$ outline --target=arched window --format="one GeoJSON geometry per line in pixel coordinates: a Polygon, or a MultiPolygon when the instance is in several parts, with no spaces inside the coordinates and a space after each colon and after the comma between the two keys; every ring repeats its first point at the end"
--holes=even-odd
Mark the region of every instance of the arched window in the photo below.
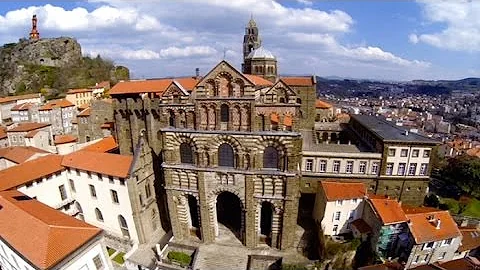
{"type": "Polygon", "coordinates": [[[76,209],[78,210],[78,214],[77,214],[79,219],[84,220],[84,216],[82,207],[81,206],[78,202],[75,202],[76,209]]]}
{"type": "Polygon", "coordinates": [[[263,167],[266,168],[279,168],[278,156],[278,152],[274,147],[270,146],[265,148],[263,158],[263,167]]]}
{"type": "Polygon", "coordinates": [[[228,122],[229,120],[229,108],[227,104],[222,104],[221,107],[221,122],[228,122]]]}
{"type": "Polygon", "coordinates": [[[118,218],[119,225],[123,236],[130,237],[128,229],[128,227],[127,223],[125,219],[122,215],[119,215],[118,218]]]}
{"type": "Polygon", "coordinates": [[[169,111],[169,126],[171,127],[175,127],[175,113],[173,111],[169,111]]]}
{"type": "Polygon", "coordinates": [[[279,102],[280,103],[285,103],[285,98],[284,97],[280,97],[279,102]]]}
{"type": "Polygon", "coordinates": [[[302,102],[300,98],[296,98],[298,99],[296,100],[298,104],[302,104],[302,102]]]}
{"type": "Polygon", "coordinates": [[[192,164],[194,163],[193,159],[193,155],[192,150],[190,145],[186,143],[182,143],[181,145],[180,143],[180,155],[181,163],[192,164]]]}
{"type": "Polygon", "coordinates": [[[155,209],[152,209],[151,217],[152,219],[152,228],[154,232],[157,228],[157,214],[155,209]]]}
{"type": "Polygon", "coordinates": [[[98,208],[95,208],[95,212],[97,220],[102,222],[104,221],[103,216],[101,212],[98,208]]]}
{"type": "Polygon", "coordinates": [[[233,148],[229,145],[230,144],[224,143],[219,146],[218,155],[218,162],[219,166],[230,167],[234,167],[234,153],[233,148]]]}

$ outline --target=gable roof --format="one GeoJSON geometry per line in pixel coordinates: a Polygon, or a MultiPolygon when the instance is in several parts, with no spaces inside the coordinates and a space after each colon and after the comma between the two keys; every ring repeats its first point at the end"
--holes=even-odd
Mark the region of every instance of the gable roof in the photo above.
{"type": "Polygon", "coordinates": [[[20,123],[15,127],[11,129],[7,130],[7,134],[9,132],[26,132],[34,130],[43,128],[51,125],[47,123],[25,122],[23,123],[20,123]]]}
{"type": "Polygon", "coordinates": [[[13,102],[19,100],[25,99],[40,98],[40,93],[33,93],[35,94],[30,94],[14,96],[1,97],[0,100],[0,104],[3,103],[13,102]]]}
{"type": "Polygon", "coordinates": [[[80,150],[67,155],[63,159],[61,163],[62,166],[83,170],[91,172],[104,174],[121,178],[127,178],[129,174],[133,159],[133,156],[129,156],[116,154],[88,151],[80,150]]]}
{"type": "Polygon", "coordinates": [[[69,101],[65,99],[58,99],[56,100],[52,100],[41,107],[39,109],[40,111],[47,110],[51,110],[55,108],[64,108],[74,106],[74,104],[69,101]]]}
{"type": "Polygon", "coordinates": [[[435,208],[423,207],[418,207],[402,206],[403,209],[410,222],[408,224],[411,233],[417,244],[459,237],[461,234],[455,222],[448,211],[439,210],[435,208]]]}
{"type": "Polygon", "coordinates": [[[102,139],[83,148],[81,150],[87,151],[102,152],[110,152],[117,149],[118,145],[113,136],[109,136],[102,139]]]}
{"type": "Polygon", "coordinates": [[[30,109],[34,104],[32,103],[27,102],[25,103],[18,104],[11,108],[11,111],[25,111],[30,109]]]}
{"type": "Polygon", "coordinates": [[[316,108],[321,109],[328,109],[332,108],[332,105],[326,102],[319,99],[317,99],[315,104],[316,106],[316,108]]]}
{"type": "Polygon", "coordinates": [[[274,85],[271,81],[267,80],[262,77],[256,75],[246,74],[242,74],[257,86],[272,86],[274,85]]]}
{"type": "Polygon", "coordinates": [[[348,199],[363,198],[367,194],[366,187],[364,183],[354,182],[343,182],[325,181],[321,181],[321,186],[324,193],[328,201],[344,200],[348,199]]]}
{"type": "Polygon", "coordinates": [[[75,136],[69,135],[56,135],[54,139],[54,144],[57,145],[68,143],[72,143],[77,141],[77,138],[75,136]]]}
{"type": "Polygon", "coordinates": [[[273,86],[266,91],[265,94],[267,94],[272,91],[274,90],[272,89],[277,89],[277,86],[281,85],[282,86],[286,88],[291,94],[295,96],[297,95],[293,89],[288,85],[284,82],[280,80],[278,81],[274,84],[273,85],[273,86]]]}
{"type": "Polygon", "coordinates": [[[171,80],[173,81],[167,87],[161,94],[161,95],[165,95],[168,91],[172,85],[176,86],[184,96],[188,96],[189,94],[187,90],[183,88],[183,86],[175,80],[171,80]]]}
{"type": "Polygon", "coordinates": [[[223,60],[222,60],[203,77],[196,85],[200,85],[201,84],[205,81],[209,79],[209,75],[218,67],[222,65],[225,65],[234,72],[241,77],[242,77],[248,82],[252,85],[255,85],[255,83],[250,79],[246,76],[248,74],[244,74],[239,71],[229,63],[227,61],[223,60]]]}
{"type": "Polygon", "coordinates": [[[294,86],[313,86],[314,84],[314,80],[313,76],[304,77],[300,76],[294,76],[290,77],[281,77],[281,81],[282,79],[287,85],[294,86]]]}
{"type": "Polygon", "coordinates": [[[56,155],[51,154],[31,160],[9,168],[0,171],[0,191],[6,190],[18,187],[33,181],[34,180],[62,171],[65,167],[61,166],[62,156],[56,155]]]}
{"type": "Polygon", "coordinates": [[[69,89],[67,92],[67,94],[85,93],[86,92],[93,92],[93,89],[87,88],[79,88],[77,89],[69,89]]]}
{"type": "Polygon", "coordinates": [[[26,161],[32,157],[37,154],[45,154],[50,153],[41,149],[29,146],[10,146],[12,147],[0,148],[0,158],[4,158],[9,160],[18,164],[26,161]]]}
{"type": "Polygon", "coordinates": [[[469,228],[471,227],[460,227],[459,229],[462,235],[462,240],[461,245],[458,250],[461,252],[469,250],[472,250],[477,248],[480,247],[480,230],[475,227],[469,228]]]}
{"type": "Polygon", "coordinates": [[[369,198],[368,200],[384,225],[386,225],[404,222],[408,220],[400,204],[397,200],[389,198],[369,198]]]}
{"type": "Polygon", "coordinates": [[[171,78],[155,79],[141,80],[123,81],[119,82],[109,90],[109,95],[130,94],[153,93],[163,93],[170,85],[174,81],[181,85],[185,90],[192,91],[197,83],[197,79],[192,77],[185,77],[181,78],[171,78]]]}
{"type": "Polygon", "coordinates": [[[15,190],[16,191],[6,191],[0,192],[0,220],[5,221],[0,223],[0,233],[2,240],[6,242],[19,253],[28,261],[39,269],[49,269],[56,265],[97,236],[101,234],[102,230],[47,206],[34,199],[30,199],[22,193],[15,190]]]}

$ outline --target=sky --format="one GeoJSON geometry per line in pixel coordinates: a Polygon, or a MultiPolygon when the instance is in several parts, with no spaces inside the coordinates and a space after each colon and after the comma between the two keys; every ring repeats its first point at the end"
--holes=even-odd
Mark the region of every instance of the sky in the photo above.
{"type": "Polygon", "coordinates": [[[124,0],[88,0],[84,1],[0,1],[0,44],[15,42],[22,37],[27,37],[31,27],[31,16],[36,13],[38,20],[38,29],[42,38],[67,36],[76,38],[81,45],[83,54],[89,56],[99,56],[113,60],[116,64],[128,66],[133,78],[151,78],[194,75],[197,67],[203,75],[223,59],[240,69],[242,61],[242,43],[246,25],[252,16],[258,24],[263,46],[277,57],[279,74],[330,76],[386,80],[441,79],[459,79],[469,77],[480,77],[480,0],[453,0],[382,1],[234,0],[149,0],[144,1],[124,0]]]}

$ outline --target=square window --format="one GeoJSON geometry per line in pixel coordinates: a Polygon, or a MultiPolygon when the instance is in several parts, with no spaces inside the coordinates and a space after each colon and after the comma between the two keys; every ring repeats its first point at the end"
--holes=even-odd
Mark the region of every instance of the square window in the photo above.
{"type": "Polygon", "coordinates": [[[406,163],[399,163],[398,168],[397,174],[403,176],[405,173],[406,163]]]}
{"type": "Polygon", "coordinates": [[[420,169],[420,175],[422,175],[422,176],[427,174],[427,172],[428,164],[426,163],[422,163],[420,169]]]}
{"type": "Polygon", "coordinates": [[[343,205],[343,200],[337,200],[336,203],[337,206],[339,206],[343,205]]]}
{"type": "Polygon", "coordinates": [[[403,157],[407,157],[408,155],[408,149],[401,149],[401,152],[400,156],[403,157]]]}
{"type": "Polygon", "coordinates": [[[395,156],[396,152],[396,149],[390,148],[388,150],[388,156],[395,156]]]}
{"type": "Polygon", "coordinates": [[[419,150],[418,149],[414,149],[413,151],[412,149],[412,157],[418,157],[419,155],[419,150]]]}
{"type": "Polygon", "coordinates": [[[379,164],[378,162],[374,162],[372,165],[371,173],[374,174],[378,174],[379,164]]]}
{"type": "Polygon", "coordinates": [[[417,164],[415,163],[411,163],[410,165],[408,174],[411,175],[415,175],[416,173],[417,164]]]}
{"type": "Polygon", "coordinates": [[[89,185],[90,191],[91,196],[94,198],[95,198],[97,197],[95,187],[93,185],[89,185]]]}
{"type": "Polygon", "coordinates": [[[117,191],[113,190],[111,190],[111,194],[112,202],[118,204],[119,202],[118,195],[117,191]]]}
{"type": "Polygon", "coordinates": [[[98,180],[102,181],[103,179],[102,178],[102,174],[98,173],[97,174],[98,180]]]}
{"type": "Polygon", "coordinates": [[[326,168],[327,162],[326,160],[321,160],[319,166],[319,171],[322,172],[326,172],[326,168]]]}
{"type": "Polygon", "coordinates": [[[334,216],[334,220],[337,221],[339,221],[341,216],[341,212],[339,211],[337,211],[334,216]]]}
{"type": "Polygon", "coordinates": [[[393,163],[387,163],[386,170],[386,175],[392,175],[393,171],[393,163]]]}
{"type": "Polygon", "coordinates": [[[352,173],[353,171],[353,161],[347,161],[346,168],[346,173],[352,173]]]}
{"type": "Polygon", "coordinates": [[[313,159],[307,159],[306,162],[306,171],[310,171],[309,172],[313,171],[313,159]]]}
{"type": "Polygon", "coordinates": [[[432,151],[428,150],[424,150],[423,153],[423,157],[426,158],[430,157],[430,152],[432,151]]]}
{"type": "Polygon", "coordinates": [[[339,173],[340,169],[340,161],[336,160],[333,162],[333,172],[335,173],[339,173]]]}
{"type": "Polygon", "coordinates": [[[363,161],[361,161],[359,165],[359,173],[364,174],[366,173],[366,170],[367,162],[363,161]]]}

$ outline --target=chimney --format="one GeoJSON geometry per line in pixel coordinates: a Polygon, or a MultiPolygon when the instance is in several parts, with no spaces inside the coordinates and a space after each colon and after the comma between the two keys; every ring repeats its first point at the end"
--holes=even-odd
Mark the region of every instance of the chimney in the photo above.
{"type": "Polygon", "coordinates": [[[437,219],[436,225],[436,229],[440,229],[441,221],[440,219],[437,219]]]}
{"type": "Polygon", "coordinates": [[[405,130],[404,135],[407,136],[409,135],[409,131],[407,130],[405,130]]]}
{"type": "Polygon", "coordinates": [[[195,73],[197,80],[200,76],[200,71],[198,67],[196,68],[195,69],[195,73]]]}

